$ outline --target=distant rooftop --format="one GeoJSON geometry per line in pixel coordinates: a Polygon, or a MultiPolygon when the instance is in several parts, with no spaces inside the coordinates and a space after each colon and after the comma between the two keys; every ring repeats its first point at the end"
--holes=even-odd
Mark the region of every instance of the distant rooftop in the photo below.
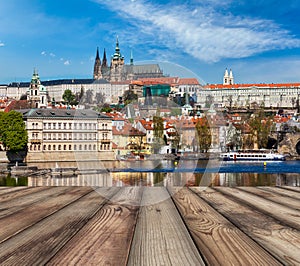
{"type": "Polygon", "coordinates": [[[46,118],[50,118],[54,117],[59,118],[84,119],[94,119],[98,118],[109,119],[111,118],[101,113],[88,109],[80,109],[76,110],[72,109],[22,109],[17,111],[22,113],[24,117],[25,118],[42,118],[40,117],[46,118]]]}
{"type": "MultiPolygon", "coordinates": [[[[41,81],[41,85],[42,84],[47,87],[47,86],[51,86],[69,84],[109,84],[109,82],[107,80],[103,79],[98,80],[92,79],[56,79],[58,80],[53,80],[41,81]]],[[[28,87],[30,86],[30,82],[13,82],[9,84],[8,83],[8,87],[28,87]]]]}

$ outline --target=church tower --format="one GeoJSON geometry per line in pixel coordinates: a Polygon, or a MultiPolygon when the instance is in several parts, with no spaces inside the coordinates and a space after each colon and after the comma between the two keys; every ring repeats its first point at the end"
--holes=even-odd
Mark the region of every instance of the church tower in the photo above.
{"type": "Polygon", "coordinates": [[[119,45],[118,37],[117,36],[115,52],[111,60],[110,81],[121,81],[122,79],[124,64],[124,56],[121,55],[119,45]]]}
{"type": "Polygon", "coordinates": [[[226,68],[223,79],[223,85],[232,85],[234,84],[234,80],[232,71],[230,68],[230,72],[228,75],[228,71],[227,68],[226,68]]]}
{"type": "Polygon", "coordinates": [[[46,87],[44,87],[41,83],[39,76],[36,70],[35,69],[30,83],[30,86],[27,91],[27,100],[30,104],[31,108],[46,108],[48,103],[48,93],[46,87]]]}
{"type": "Polygon", "coordinates": [[[95,57],[94,70],[93,78],[97,80],[102,78],[101,69],[101,61],[99,55],[99,50],[97,46],[96,59],[95,57]]]}
{"type": "Polygon", "coordinates": [[[233,85],[234,84],[234,80],[232,71],[230,68],[229,81],[230,85],[233,85]]]}

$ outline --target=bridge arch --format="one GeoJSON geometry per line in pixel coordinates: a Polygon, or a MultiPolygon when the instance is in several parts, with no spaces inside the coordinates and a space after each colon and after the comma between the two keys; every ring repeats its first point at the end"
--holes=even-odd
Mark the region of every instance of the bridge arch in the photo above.
{"type": "Polygon", "coordinates": [[[300,138],[297,142],[296,147],[296,151],[299,156],[300,154],[300,138]]]}

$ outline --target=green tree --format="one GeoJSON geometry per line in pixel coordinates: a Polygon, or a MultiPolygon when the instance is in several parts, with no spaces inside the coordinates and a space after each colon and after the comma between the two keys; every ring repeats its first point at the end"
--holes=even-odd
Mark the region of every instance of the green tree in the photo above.
{"type": "Polygon", "coordinates": [[[4,145],[5,150],[8,150],[14,152],[25,150],[27,146],[28,138],[27,132],[25,126],[22,115],[21,113],[15,111],[11,111],[8,113],[3,113],[5,112],[0,113],[0,137],[3,147],[4,145]]]}
{"type": "Polygon", "coordinates": [[[198,141],[199,149],[202,151],[208,152],[212,142],[212,139],[210,127],[208,120],[206,117],[202,117],[204,118],[199,119],[197,123],[196,124],[196,138],[198,141]]]}
{"type": "Polygon", "coordinates": [[[110,104],[105,103],[107,104],[104,104],[100,110],[102,112],[108,113],[112,112],[112,108],[108,105],[110,104]]]}
{"type": "Polygon", "coordinates": [[[134,101],[138,100],[138,98],[137,94],[135,94],[132,90],[128,90],[126,91],[125,91],[122,98],[125,105],[127,105],[134,101]]]}
{"type": "Polygon", "coordinates": [[[89,90],[86,91],[84,99],[85,99],[84,103],[91,104],[95,101],[93,101],[94,94],[93,96],[93,91],[89,89],[89,90]]]}
{"type": "Polygon", "coordinates": [[[249,121],[250,129],[252,137],[257,143],[257,145],[259,149],[263,148],[267,148],[269,134],[273,124],[273,119],[272,121],[271,117],[266,117],[263,110],[260,110],[260,111],[251,117],[249,121]]]}
{"type": "Polygon", "coordinates": [[[78,103],[76,101],[76,97],[72,92],[72,91],[68,89],[66,90],[65,90],[63,95],[62,97],[65,102],[69,105],[77,105],[78,103]]]}
{"type": "Polygon", "coordinates": [[[102,106],[105,102],[105,100],[106,98],[104,93],[98,92],[97,92],[95,96],[96,103],[98,106],[102,106]]]}
{"type": "Polygon", "coordinates": [[[154,153],[157,153],[164,142],[163,137],[164,133],[164,129],[163,118],[159,116],[159,114],[153,117],[153,127],[154,141],[153,145],[154,153]]]}

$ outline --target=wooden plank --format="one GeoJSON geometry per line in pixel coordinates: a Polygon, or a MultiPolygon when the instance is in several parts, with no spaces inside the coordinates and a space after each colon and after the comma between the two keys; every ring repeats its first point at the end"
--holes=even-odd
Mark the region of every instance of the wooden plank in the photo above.
{"type": "Polygon", "coordinates": [[[124,188],[112,198],[110,203],[106,204],[85,226],[82,230],[59,251],[52,260],[46,264],[51,265],[126,265],[127,258],[129,252],[135,226],[143,188],[141,187],[128,187],[124,188]]]}
{"type": "Polygon", "coordinates": [[[215,187],[216,190],[235,198],[248,205],[270,216],[295,229],[300,230],[300,211],[282,205],[268,200],[252,194],[245,191],[240,190],[236,188],[215,187]]]}
{"type": "Polygon", "coordinates": [[[119,188],[109,188],[111,189],[102,188],[100,193],[93,191],[80,199],[52,214],[33,226],[8,239],[8,240],[0,244],[0,265],[40,265],[44,264],[53,256],[70,240],[103,205],[106,201],[106,197],[111,197],[119,188]],[[105,197],[100,196],[106,194],[105,197]]]}
{"type": "Polygon", "coordinates": [[[49,193],[48,197],[44,198],[40,201],[34,203],[28,206],[24,207],[13,213],[10,213],[4,217],[0,219],[0,226],[1,230],[0,237],[0,242],[4,241],[8,238],[31,226],[74,201],[86,194],[91,192],[93,190],[88,187],[63,187],[59,188],[54,188],[47,192],[53,192],[51,194],[49,193]]]}
{"type": "Polygon", "coordinates": [[[299,187],[289,186],[281,186],[279,187],[287,190],[295,191],[300,193],[300,187],[298,186],[299,187]]]}
{"type": "Polygon", "coordinates": [[[21,210],[35,203],[41,202],[46,200],[52,197],[56,195],[55,193],[63,193],[69,189],[68,187],[56,187],[51,189],[51,187],[47,188],[39,187],[41,188],[33,189],[29,189],[25,191],[19,191],[20,193],[23,192],[23,198],[20,194],[18,197],[8,200],[1,202],[0,217],[1,218],[2,218],[13,213],[21,210]]]}
{"type": "Polygon", "coordinates": [[[228,198],[224,195],[212,189],[204,191],[202,191],[197,188],[192,188],[199,196],[207,202],[215,209],[233,223],[244,232],[260,244],[274,256],[284,264],[295,265],[300,265],[300,233],[299,231],[283,225],[273,218],[254,210],[250,207],[234,200],[228,198]]]}
{"type": "Polygon", "coordinates": [[[5,202],[9,202],[13,200],[18,198],[24,199],[26,195],[30,195],[34,193],[39,193],[42,191],[51,189],[48,187],[30,187],[30,188],[19,190],[16,191],[12,190],[4,194],[0,195],[0,201],[1,207],[5,202]]]}
{"type": "Polygon", "coordinates": [[[270,191],[265,191],[255,187],[239,187],[239,189],[247,192],[252,193],[252,194],[279,204],[289,207],[296,210],[300,210],[300,200],[290,198],[290,197],[283,196],[270,191]]]}
{"type": "Polygon", "coordinates": [[[141,209],[139,215],[132,245],[129,258],[128,265],[205,265],[192,239],[166,189],[162,187],[152,187],[150,188],[145,188],[141,204],[141,209]]]}
{"type": "Polygon", "coordinates": [[[28,187],[26,186],[19,186],[15,187],[0,187],[0,195],[2,195],[10,192],[14,192],[19,190],[28,189],[28,187]]]}
{"type": "Polygon", "coordinates": [[[258,187],[262,190],[273,192],[280,195],[293,198],[299,200],[300,200],[300,193],[294,191],[283,189],[285,188],[277,187],[258,187]]]}
{"type": "Polygon", "coordinates": [[[195,194],[186,188],[178,188],[176,193],[173,197],[175,202],[193,237],[195,242],[203,256],[207,264],[212,265],[281,265],[278,261],[255,242],[230,222],[217,212],[204,201],[195,194]]]}

